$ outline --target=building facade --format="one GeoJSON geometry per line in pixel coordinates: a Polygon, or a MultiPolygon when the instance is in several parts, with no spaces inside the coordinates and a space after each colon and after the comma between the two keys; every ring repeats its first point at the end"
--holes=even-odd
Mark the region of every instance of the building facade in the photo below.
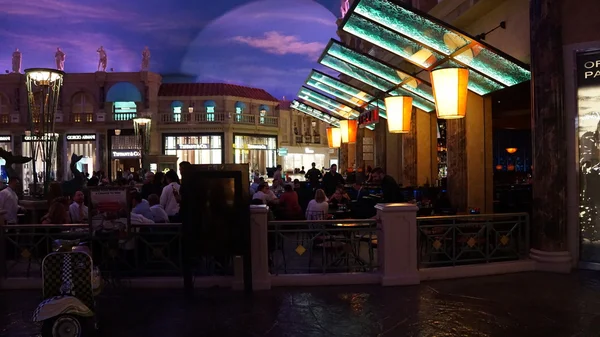
{"type": "MultiPolygon", "coordinates": [[[[79,170],[91,175],[93,171],[103,170],[113,178],[117,178],[124,171],[135,171],[141,167],[141,156],[145,155],[151,170],[162,170],[175,167],[181,160],[196,164],[249,163],[251,170],[266,174],[267,168],[285,163],[285,151],[277,151],[283,145],[289,153],[295,153],[294,147],[308,147],[320,154],[326,141],[317,135],[324,134],[323,122],[312,123],[289,111],[289,104],[282,103],[264,90],[228,84],[192,83],[163,84],[161,75],[150,72],[120,73],[109,72],[69,73],[65,75],[59,106],[55,120],[55,132],[59,134],[53,175],[56,180],[70,179],[69,161],[72,154],[82,155],[83,159],[78,164],[79,170]],[[150,147],[145,152],[134,130],[132,119],[140,116],[151,117],[150,147]],[[292,137],[294,125],[310,125],[314,131],[301,131],[310,135],[297,140],[292,137]]],[[[25,134],[29,127],[25,74],[0,74],[0,147],[28,157],[38,144],[25,134]]],[[[33,165],[37,165],[37,172],[42,172],[41,158],[23,166],[20,173],[26,186],[33,181],[33,165]]]]}

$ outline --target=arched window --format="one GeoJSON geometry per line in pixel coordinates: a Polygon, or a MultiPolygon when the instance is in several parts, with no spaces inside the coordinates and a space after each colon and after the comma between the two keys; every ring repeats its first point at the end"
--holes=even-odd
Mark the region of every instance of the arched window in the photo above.
{"type": "Polygon", "coordinates": [[[173,101],[171,104],[171,111],[173,115],[173,121],[177,122],[181,122],[181,115],[183,107],[183,102],[179,101],[173,101]]]}
{"type": "Polygon", "coordinates": [[[266,117],[268,110],[269,112],[269,107],[266,105],[260,105],[259,110],[260,119],[260,123],[263,124],[265,123],[265,115],[266,117]]]}
{"type": "Polygon", "coordinates": [[[10,106],[8,98],[4,95],[5,94],[0,93],[0,123],[3,124],[7,124],[9,123],[10,115],[9,117],[10,111],[10,106]]]}
{"type": "Polygon", "coordinates": [[[238,101],[235,105],[236,121],[236,122],[240,122],[242,120],[242,116],[241,115],[245,112],[246,106],[246,104],[238,101]]]}
{"type": "Polygon", "coordinates": [[[215,119],[214,115],[215,111],[216,104],[215,101],[211,100],[207,100],[209,101],[205,101],[204,105],[206,114],[206,121],[213,122],[215,119]]]}
{"type": "Polygon", "coordinates": [[[143,102],[141,93],[137,87],[131,83],[127,82],[119,82],[110,87],[106,96],[106,102],[113,102],[113,120],[120,121],[131,120],[137,116],[137,107],[136,102],[143,102]]]}
{"type": "Polygon", "coordinates": [[[87,94],[83,92],[79,92],[74,95],[72,99],[71,111],[72,113],[72,121],[76,123],[87,122],[93,122],[94,104],[92,98],[87,94]]]}

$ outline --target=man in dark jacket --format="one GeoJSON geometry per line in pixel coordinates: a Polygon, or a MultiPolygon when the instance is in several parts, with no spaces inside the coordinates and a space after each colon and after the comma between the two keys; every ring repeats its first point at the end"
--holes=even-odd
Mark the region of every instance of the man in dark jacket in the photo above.
{"type": "Polygon", "coordinates": [[[319,181],[322,177],[322,174],[320,170],[316,169],[316,163],[313,162],[311,165],[312,167],[313,168],[309,169],[305,176],[305,177],[310,183],[311,188],[314,189],[318,187],[319,185],[319,181]]]}
{"type": "Polygon", "coordinates": [[[330,171],[326,173],[323,177],[323,188],[325,192],[327,197],[329,197],[334,194],[336,190],[339,185],[344,185],[345,181],[341,174],[337,173],[337,166],[338,165],[334,164],[330,166],[330,171]]]}
{"type": "Polygon", "coordinates": [[[373,177],[373,182],[381,185],[383,196],[383,203],[398,203],[405,202],[402,190],[397,183],[394,178],[390,176],[385,174],[382,168],[379,167],[372,170],[371,176],[373,177]]]}

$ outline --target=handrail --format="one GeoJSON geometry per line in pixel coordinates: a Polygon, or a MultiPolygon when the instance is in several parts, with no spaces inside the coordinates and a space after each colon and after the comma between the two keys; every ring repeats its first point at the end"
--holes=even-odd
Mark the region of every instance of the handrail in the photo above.
{"type": "Polygon", "coordinates": [[[519,213],[501,213],[479,214],[458,215],[438,216],[433,216],[417,217],[417,220],[440,220],[453,219],[476,218],[486,217],[495,218],[504,217],[529,216],[529,214],[525,212],[519,213]]]}
{"type": "MultiPolygon", "coordinates": [[[[54,228],[52,229],[61,228],[69,229],[78,228],[89,228],[89,224],[7,224],[5,225],[0,225],[0,228],[11,229],[18,229],[23,228],[21,229],[32,228],[54,228]]],[[[181,226],[183,223],[156,223],[142,224],[132,223],[131,226],[134,227],[166,227],[181,226]]]]}
{"type": "Polygon", "coordinates": [[[378,220],[374,219],[343,219],[338,220],[299,220],[273,221],[269,221],[267,225],[286,225],[307,224],[307,223],[314,224],[320,224],[324,225],[331,224],[353,224],[357,223],[372,224],[376,224],[378,220]]]}

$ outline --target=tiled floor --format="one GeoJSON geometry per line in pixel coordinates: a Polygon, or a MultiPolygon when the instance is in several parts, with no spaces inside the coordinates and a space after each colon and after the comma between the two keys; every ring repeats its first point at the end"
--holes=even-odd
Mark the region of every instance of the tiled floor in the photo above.
{"type": "MultiPolygon", "coordinates": [[[[219,337],[286,336],[310,337],[331,336],[363,337],[368,336],[505,336],[509,337],[600,336],[600,273],[582,271],[567,275],[532,273],[423,283],[419,286],[386,288],[378,286],[322,287],[308,288],[278,288],[248,296],[241,293],[218,289],[198,290],[194,298],[185,298],[180,290],[135,290],[125,289],[106,291],[100,299],[100,315],[103,325],[102,335],[113,337],[129,336],[150,337],[215,336],[219,337]]],[[[29,321],[41,294],[35,291],[0,292],[0,336],[35,336],[40,329],[29,321]]]]}

